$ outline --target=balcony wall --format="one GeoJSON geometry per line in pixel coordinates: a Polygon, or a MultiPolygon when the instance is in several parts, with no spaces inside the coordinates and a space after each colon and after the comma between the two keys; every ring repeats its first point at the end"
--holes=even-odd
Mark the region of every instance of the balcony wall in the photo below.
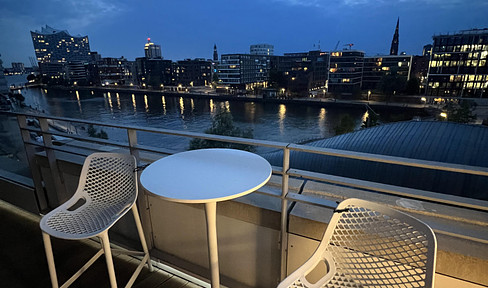
{"type": "MultiPolygon", "coordinates": [[[[229,287],[275,287],[280,277],[280,199],[255,193],[237,200],[219,203],[217,210],[219,253],[222,283],[229,287]]],[[[179,204],[167,202],[152,196],[142,194],[144,199],[141,213],[145,216],[144,227],[151,245],[153,257],[196,276],[208,279],[208,259],[205,222],[203,206],[199,205],[179,204]]],[[[436,287],[479,287],[488,286],[486,274],[488,270],[488,244],[452,236],[448,233],[436,233],[438,244],[436,287]]],[[[297,203],[293,209],[289,219],[287,255],[287,268],[288,274],[302,264],[313,252],[332,214],[330,209],[307,204],[297,203]]],[[[363,199],[381,202],[412,214],[434,226],[446,220],[442,218],[431,220],[426,212],[398,205],[400,197],[380,195],[364,191],[311,181],[304,185],[303,194],[321,199],[340,200],[352,196],[363,199]]],[[[10,180],[2,179],[0,185],[2,199],[33,212],[33,188],[28,185],[21,185],[10,180]]],[[[57,161],[68,193],[73,193],[77,185],[79,172],[81,171],[82,157],[59,153],[57,161]]],[[[122,244],[131,245],[137,237],[132,219],[129,217],[115,226],[111,237],[122,244]]],[[[37,156],[37,162],[42,172],[47,194],[54,193],[54,186],[46,156],[37,156]]],[[[269,184],[262,189],[279,191],[281,187],[281,176],[273,176],[269,184]]],[[[466,229],[469,224],[451,220],[447,225],[451,225],[451,230],[466,229]]],[[[291,180],[290,185],[290,192],[296,192],[303,183],[301,180],[291,180]]],[[[480,221],[478,229],[486,229],[485,224],[480,221]]],[[[468,227],[471,233],[476,233],[473,227],[468,227]]],[[[441,212],[446,207],[435,207],[441,212]]]]}

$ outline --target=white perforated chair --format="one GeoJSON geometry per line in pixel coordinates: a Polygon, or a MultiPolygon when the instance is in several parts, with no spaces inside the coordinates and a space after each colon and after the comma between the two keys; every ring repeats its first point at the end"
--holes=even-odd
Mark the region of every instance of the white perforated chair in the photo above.
{"type": "Polygon", "coordinates": [[[300,267],[280,283],[278,288],[361,287],[392,287],[396,288],[419,287],[433,287],[436,257],[436,239],[432,230],[424,223],[406,214],[375,203],[357,199],[347,199],[338,205],[318,247],[312,256],[300,267]],[[306,278],[312,270],[315,275],[314,282],[306,278]]]}
{"type": "Polygon", "coordinates": [[[131,287],[146,262],[151,272],[153,271],[136,204],[138,192],[136,161],[133,155],[109,153],[95,153],[88,156],[85,161],[82,170],[78,187],[72,198],[43,217],[40,222],[52,285],[52,287],[59,287],[57,277],[50,236],[58,238],[74,240],[85,239],[97,236],[101,242],[101,249],[77,272],[60,287],[68,287],[90,266],[103,254],[105,255],[111,287],[115,288],[117,285],[108,234],[108,230],[123,216],[132,209],[132,211],[142,246],[144,252],[130,251],[121,249],[116,252],[143,256],[141,262],[128,282],[126,287],[131,287]]]}

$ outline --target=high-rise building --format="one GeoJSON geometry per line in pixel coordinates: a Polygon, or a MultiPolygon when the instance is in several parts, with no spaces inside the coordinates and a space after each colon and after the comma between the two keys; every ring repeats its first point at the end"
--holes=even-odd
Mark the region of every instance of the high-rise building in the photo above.
{"type": "Polygon", "coordinates": [[[261,86],[266,86],[269,77],[270,63],[270,56],[261,55],[239,54],[221,54],[221,60],[218,66],[219,84],[231,85],[244,87],[261,86]]]}
{"type": "Polygon", "coordinates": [[[345,50],[341,51],[331,52],[330,57],[329,80],[328,89],[329,92],[337,94],[351,95],[360,91],[361,87],[364,58],[364,52],[356,50],[345,50]]]}
{"type": "Polygon", "coordinates": [[[147,43],[146,43],[144,48],[145,50],[145,58],[150,59],[162,59],[161,46],[156,44],[152,43],[150,38],[147,38],[147,43]]]}
{"type": "Polygon", "coordinates": [[[150,59],[143,57],[139,57],[141,58],[136,58],[137,79],[139,83],[143,88],[147,88],[160,89],[162,85],[174,85],[175,80],[173,76],[173,64],[171,60],[155,59],[150,59]]]}
{"type": "Polygon", "coordinates": [[[286,81],[286,93],[295,96],[308,96],[311,94],[323,94],[327,84],[328,76],[329,53],[318,50],[299,53],[286,53],[282,56],[274,56],[272,59],[272,65],[276,72],[281,73],[286,81]]]}
{"type": "Polygon", "coordinates": [[[364,57],[363,73],[362,80],[361,88],[364,90],[368,90],[377,89],[381,81],[382,77],[386,75],[395,74],[404,78],[407,82],[410,78],[411,71],[412,65],[412,61],[413,57],[410,55],[389,55],[385,56],[364,57]]]}
{"type": "Polygon", "coordinates": [[[426,95],[439,97],[488,98],[488,28],[483,29],[478,29],[466,30],[455,34],[433,35],[433,46],[429,69],[426,95]]]}
{"type": "Polygon", "coordinates": [[[189,59],[177,61],[174,66],[174,73],[176,84],[180,84],[186,86],[205,86],[211,82],[211,73],[212,61],[200,58],[195,59],[189,59]]]}
{"type": "Polygon", "coordinates": [[[424,45],[422,53],[422,56],[426,56],[430,57],[432,49],[432,44],[426,44],[428,45],[424,45]]]}
{"type": "Polygon", "coordinates": [[[265,55],[270,56],[274,55],[274,46],[270,44],[253,44],[255,45],[250,45],[250,54],[253,55],[265,55]]]}
{"type": "Polygon", "coordinates": [[[24,63],[20,62],[14,62],[10,63],[12,64],[12,72],[21,74],[25,72],[25,67],[24,63]]]}
{"type": "Polygon", "coordinates": [[[88,38],[88,36],[75,36],[71,35],[65,30],[56,29],[46,25],[47,26],[41,28],[41,31],[31,31],[31,35],[38,63],[61,63],[74,61],[87,62],[90,60],[90,48],[88,38]]]}
{"type": "Polygon", "coordinates": [[[133,61],[128,61],[125,57],[118,58],[104,57],[97,61],[98,71],[101,83],[106,85],[111,84],[124,85],[129,86],[136,83],[135,62],[133,61]]]}
{"type": "Polygon", "coordinates": [[[390,55],[398,55],[399,43],[399,19],[398,17],[395,32],[392,41],[390,51],[390,55]]]}

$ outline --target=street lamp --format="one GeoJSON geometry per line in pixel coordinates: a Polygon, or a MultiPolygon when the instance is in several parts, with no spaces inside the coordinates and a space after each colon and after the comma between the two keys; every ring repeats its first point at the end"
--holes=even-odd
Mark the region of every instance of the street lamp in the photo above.
{"type": "Polygon", "coordinates": [[[368,99],[367,97],[368,103],[370,100],[371,90],[368,90],[367,95],[368,99]]]}

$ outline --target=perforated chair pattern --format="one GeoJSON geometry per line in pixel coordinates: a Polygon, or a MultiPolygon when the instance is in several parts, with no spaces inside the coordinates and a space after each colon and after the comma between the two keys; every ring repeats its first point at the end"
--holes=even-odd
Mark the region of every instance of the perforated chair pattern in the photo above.
{"type": "Polygon", "coordinates": [[[144,256],[140,264],[135,271],[126,287],[130,287],[146,263],[151,271],[153,270],[150,259],[138,212],[135,203],[138,193],[138,186],[135,157],[127,154],[105,153],[94,153],[86,158],[82,170],[78,187],[72,198],[43,217],[40,222],[52,284],[53,287],[58,287],[50,236],[65,239],[85,239],[98,236],[103,246],[93,258],[65,283],[60,287],[68,287],[97,259],[103,254],[105,254],[111,286],[113,288],[117,286],[112,258],[112,250],[109,243],[108,230],[123,216],[132,209],[134,218],[144,252],[124,251],[119,252],[133,255],[136,254],[144,256]]]}
{"type": "Polygon", "coordinates": [[[433,287],[434,281],[436,250],[436,241],[434,233],[426,224],[406,214],[375,203],[357,199],[349,199],[340,203],[336,209],[319,246],[310,259],[280,283],[279,288],[360,287],[389,287],[396,288],[419,287],[433,287]],[[327,273],[314,283],[310,283],[306,277],[320,262],[324,262],[327,268],[327,273]]]}

